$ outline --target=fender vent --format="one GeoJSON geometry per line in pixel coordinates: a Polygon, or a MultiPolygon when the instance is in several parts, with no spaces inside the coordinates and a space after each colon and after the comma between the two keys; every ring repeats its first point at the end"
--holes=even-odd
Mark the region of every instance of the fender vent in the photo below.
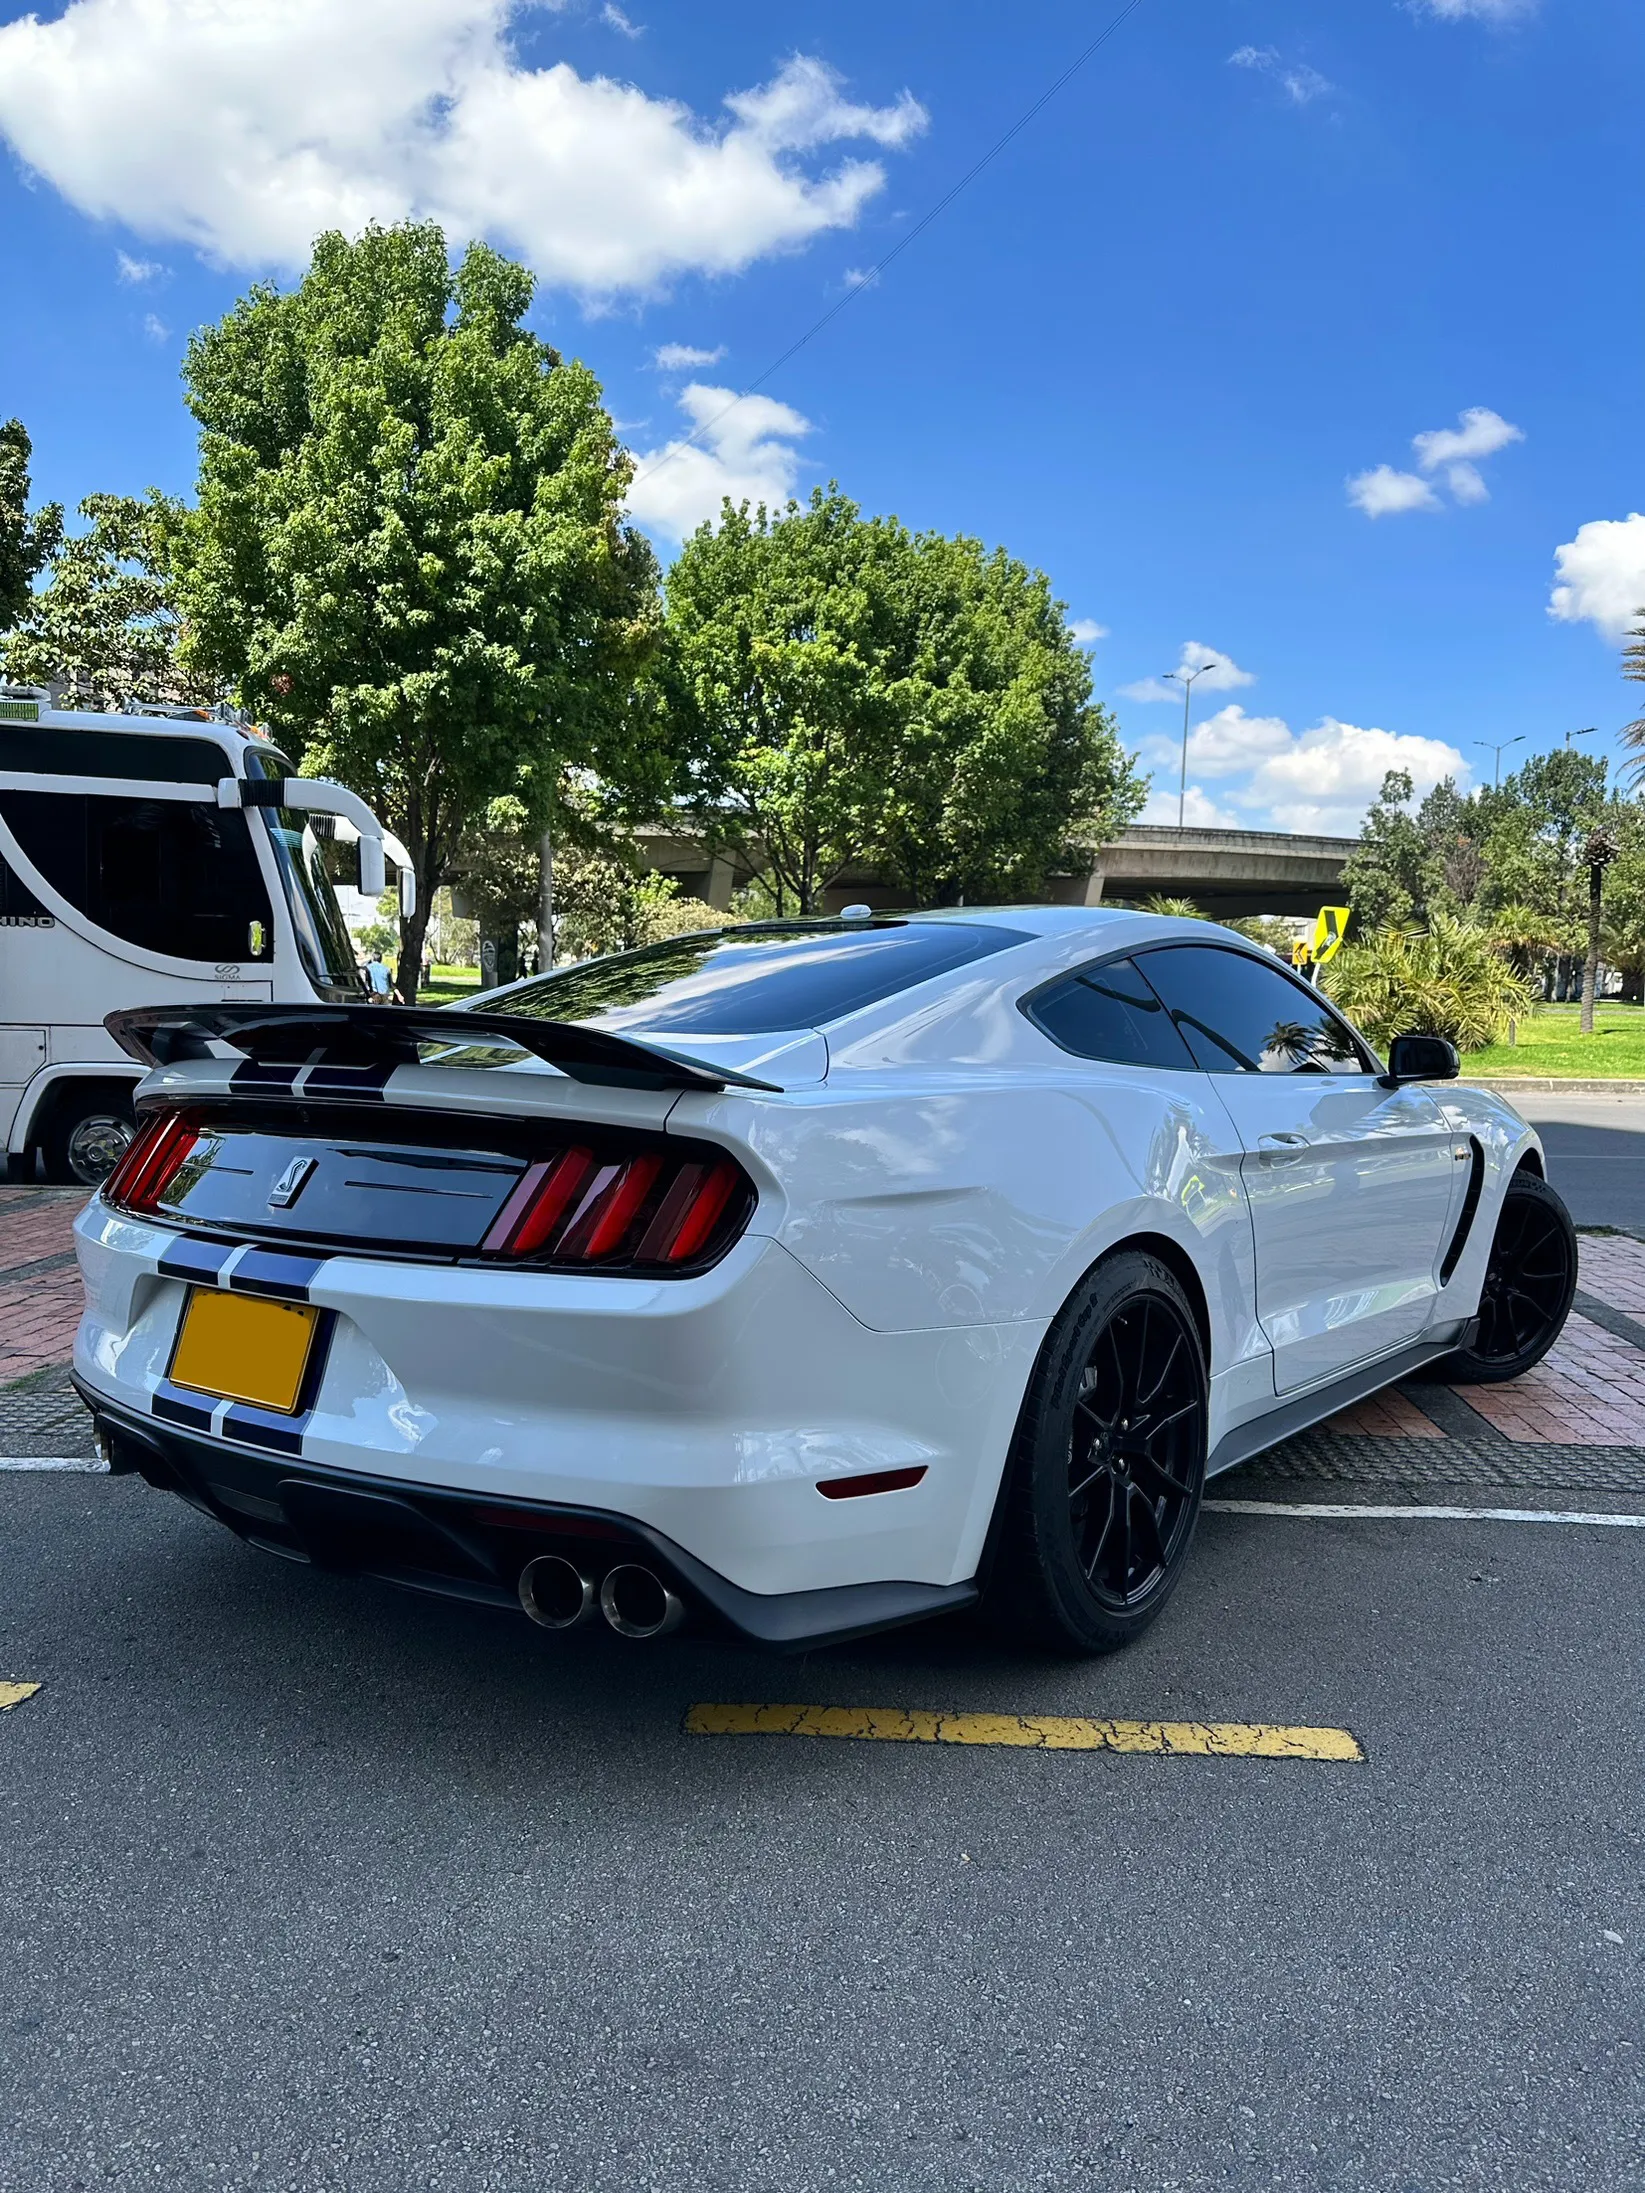
{"type": "Polygon", "coordinates": [[[1470,1138],[1471,1156],[1470,1173],[1462,1209],[1452,1238],[1440,1267],[1439,1277],[1441,1286],[1448,1284],[1466,1245],[1481,1197],[1485,1162],[1483,1148],[1477,1138],[1470,1138]]]}

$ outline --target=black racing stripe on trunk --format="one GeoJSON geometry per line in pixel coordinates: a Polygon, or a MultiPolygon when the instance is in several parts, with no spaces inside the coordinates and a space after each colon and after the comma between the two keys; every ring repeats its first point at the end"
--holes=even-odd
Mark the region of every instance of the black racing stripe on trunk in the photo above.
{"type": "Polygon", "coordinates": [[[285,1301],[305,1303],[310,1299],[310,1289],[328,1259],[257,1248],[250,1251],[229,1276],[229,1291],[243,1292],[285,1301]]]}
{"type": "Polygon", "coordinates": [[[186,1237],[175,1242],[163,1255],[158,1266],[159,1275],[204,1284],[217,1284],[224,1263],[233,1252],[234,1244],[208,1241],[186,1237]]]}

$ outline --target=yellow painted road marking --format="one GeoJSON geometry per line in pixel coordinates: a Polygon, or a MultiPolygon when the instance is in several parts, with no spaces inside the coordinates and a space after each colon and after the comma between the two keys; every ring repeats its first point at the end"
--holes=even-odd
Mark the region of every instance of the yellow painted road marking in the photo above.
{"type": "Polygon", "coordinates": [[[0,1712],[24,1702],[42,1687],[37,1683],[0,1682],[0,1712]]]}
{"type": "Polygon", "coordinates": [[[1366,1755],[1353,1735],[1345,1729],[1271,1724],[1103,1720],[1074,1717],[802,1705],[702,1703],[688,1709],[685,1731],[700,1735],[771,1735],[1162,1755],[1276,1758],[1361,1763],[1366,1755]]]}

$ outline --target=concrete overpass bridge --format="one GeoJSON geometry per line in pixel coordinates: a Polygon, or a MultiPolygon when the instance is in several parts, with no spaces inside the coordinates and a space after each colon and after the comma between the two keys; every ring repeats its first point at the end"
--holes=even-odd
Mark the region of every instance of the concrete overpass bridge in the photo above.
{"type": "MultiPolygon", "coordinates": [[[[1052,879],[1047,896],[1071,904],[1142,900],[1155,895],[1190,898],[1207,914],[1228,918],[1251,914],[1313,915],[1322,904],[1340,903],[1342,866],[1358,840],[1284,833],[1136,825],[1102,848],[1090,873],[1052,879]]],[[[718,907],[727,907],[740,878],[730,861],[713,860],[697,838],[658,827],[638,832],[639,848],[649,866],[677,878],[683,891],[718,907]]],[[[910,902],[871,868],[848,872],[826,896],[829,912],[857,900],[888,912],[910,902]]]]}

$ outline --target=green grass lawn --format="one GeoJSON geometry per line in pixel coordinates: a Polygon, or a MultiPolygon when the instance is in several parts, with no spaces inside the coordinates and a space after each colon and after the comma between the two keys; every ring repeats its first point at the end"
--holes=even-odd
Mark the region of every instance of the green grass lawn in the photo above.
{"type": "Polygon", "coordinates": [[[432,981],[420,990],[419,1003],[426,1006],[445,1005],[466,997],[473,997],[479,990],[480,974],[478,968],[435,964],[432,970],[432,981]]]}
{"type": "Polygon", "coordinates": [[[1529,1019],[1519,1022],[1517,1045],[1502,1043],[1464,1055],[1464,1075],[1595,1078],[1645,1078],[1645,1007],[1600,1001],[1596,1006],[1594,1035],[1584,1038],[1579,1031],[1579,1005],[1539,1006],[1529,1019]]]}

